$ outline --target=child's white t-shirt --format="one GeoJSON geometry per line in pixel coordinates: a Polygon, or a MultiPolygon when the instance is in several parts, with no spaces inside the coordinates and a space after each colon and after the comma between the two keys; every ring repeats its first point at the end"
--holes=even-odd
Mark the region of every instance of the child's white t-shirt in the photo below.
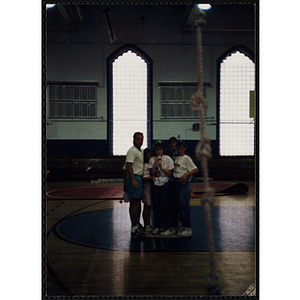
{"type": "MultiPolygon", "coordinates": [[[[155,185],[160,186],[161,186],[168,182],[170,178],[163,172],[161,168],[157,165],[156,168],[157,171],[160,172],[160,177],[154,178],[153,180],[155,185]]],[[[167,170],[172,170],[174,167],[174,163],[172,159],[168,156],[167,155],[163,155],[162,158],[162,167],[167,170]]],[[[151,169],[157,157],[155,156],[151,158],[149,162],[149,168],[151,169]]]]}
{"type": "Polygon", "coordinates": [[[174,172],[173,174],[175,178],[179,178],[186,173],[187,173],[197,168],[193,161],[188,155],[183,155],[185,156],[176,156],[175,161],[175,165],[174,172]]]}
{"type": "Polygon", "coordinates": [[[145,163],[144,164],[144,171],[143,178],[146,178],[151,176],[150,172],[149,163],[147,162],[145,163]]]}

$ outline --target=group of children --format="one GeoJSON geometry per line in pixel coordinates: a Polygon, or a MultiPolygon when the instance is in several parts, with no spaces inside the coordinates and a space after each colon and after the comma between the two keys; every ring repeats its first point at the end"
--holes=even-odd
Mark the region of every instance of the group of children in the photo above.
{"type": "Polygon", "coordinates": [[[186,146],[184,142],[177,141],[176,137],[172,137],[168,140],[171,151],[166,150],[162,141],[155,142],[153,149],[147,148],[143,150],[144,158],[143,183],[143,195],[142,200],[144,204],[143,216],[144,224],[143,228],[139,223],[130,231],[134,235],[143,235],[145,231],[152,232],[153,235],[158,235],[167,236],[176,234],[179,236],[188,237],[192,235],[191,223],[190,200],[190,196],[192,189],[190,181],[193,175],[199,171],[190,156],[185,154],[186,146]]]}

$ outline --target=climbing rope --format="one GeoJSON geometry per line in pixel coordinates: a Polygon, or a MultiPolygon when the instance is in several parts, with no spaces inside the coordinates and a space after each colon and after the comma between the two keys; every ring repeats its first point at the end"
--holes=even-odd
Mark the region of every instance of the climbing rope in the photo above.
{"type": "Polygon", "coordinates": [[[207,235],[209,250],[210,271],[207,272],[206,277],[206,288],[209,295],[220,295],[223,286],[223,282],[222,278],[216,269],[216,262],[214,252],[214,247],[213,232],[211,222],[211,213],[210,209],[214,206],[214,190],[209,187],[209,176],[207,162],[211,157],[210,139],[206,137],[205,128],[205,114],[208,108],[207,100],[203,96],[203,77],[202,54],[202,36],[201,27],[205,25],[206,21],[204,20],[205,14],[204,12],[196,7],[194,17],[194,25],[196,29],[197,39],[197,66],[198,86],[198,90],[191,98],[190,103],[193,109],[194,110],[199,112],[200,120],[200,131],[201,135],[200,140],[196,148],[195,153],[197,157],[201,162],[201,164],[204,182],[204,193],[201,199],[201,203],[205,210],[206,231],[207,235]]]}

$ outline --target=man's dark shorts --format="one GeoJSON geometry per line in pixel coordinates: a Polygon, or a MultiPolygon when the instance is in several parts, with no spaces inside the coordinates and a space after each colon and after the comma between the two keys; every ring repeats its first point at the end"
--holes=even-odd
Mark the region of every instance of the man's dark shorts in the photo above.
{"type": "Polygon", "coordinates": [[[134,198],[137,199],[142,199],[143,195],[143,180],[142,176],[136,175],[136,174],[134,175],[138,183],[139,187],[140,188],[136,189],[132,186],[132,180],[130,176],[128,174],[125,180],[126,189],[130,199],[134,198]]]}

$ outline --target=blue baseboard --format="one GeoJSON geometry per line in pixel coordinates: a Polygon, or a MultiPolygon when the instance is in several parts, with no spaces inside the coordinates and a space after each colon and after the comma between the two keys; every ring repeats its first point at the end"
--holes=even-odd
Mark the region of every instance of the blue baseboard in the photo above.
{"type": "Polygon", "coordinates": [[[47,140],[47,155],[50,156],[91,156],[108,155],[108,140],[47,140]]]}

